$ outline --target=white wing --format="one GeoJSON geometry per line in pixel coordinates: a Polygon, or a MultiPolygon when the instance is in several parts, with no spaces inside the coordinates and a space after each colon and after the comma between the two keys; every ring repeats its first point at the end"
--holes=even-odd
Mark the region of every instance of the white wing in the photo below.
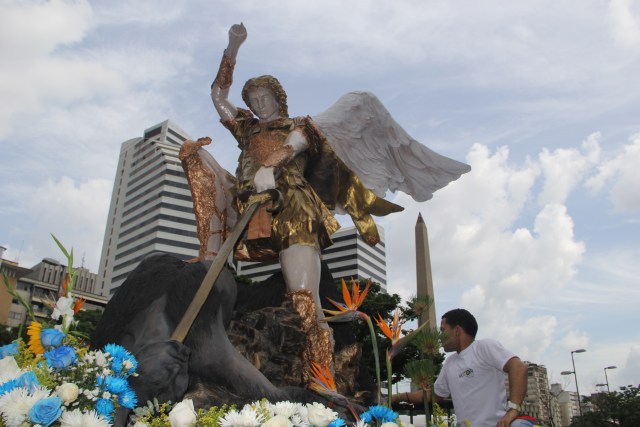
{"type": "Polygon", "coordinates": [[[387,190],[395,191],[400,190],[410,195],[417,201],[425,201],[431,199],[434,192],[471,170],[470,166],[436,153],[412,138],[393,118],[376,96],[368,92],[351,92],[341,97],[331,108],[311,118],[326,135],[335,152],[350,169],[354,171],[365,186],[383,198],[387,190]]]}

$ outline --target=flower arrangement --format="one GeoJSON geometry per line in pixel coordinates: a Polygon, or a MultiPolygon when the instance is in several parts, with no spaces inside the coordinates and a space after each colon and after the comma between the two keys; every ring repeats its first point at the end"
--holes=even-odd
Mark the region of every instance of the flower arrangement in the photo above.
{"type": "Polygon", "coordinates": [[[73,250],[69,253],[54,236],[56,242],[68,260],[67,273],[58,299],[52,305],[51,319],[56,322],[40,322],[36,320],[32,309],[10,285],[5,275],[4,281],[10,294],[21,302],[31,318],[31,324],[27,327],[28,343],[19,339],[0,348],[0,424],[6,427],[24,427],[29,426],[48,427],[52,425],[67,427],[106,427],[111,424],[117,407],[133,409],[138,405],[135,393],[130,387],[127,379],[136,373],[137,362],[133,355],[119,345],[109,344],[99,350],[89,350],[82,340],[73,335],[74,317],[85,302],[72,293],[76,275],[73,269],[73,250]]]}
{"type": "MultiPolygon", "coordinates": [[[[146,407],[136,409],[135,422],[134,427],[342,427],[347,425],[346,421],[338,416],[335,411],[317,402],[305,404],[284,401],[273,403],[264,400],[248,404],[239,409],[234,406],[217,408],[213,407],[206,411],[202,409],[195,411],[191,400],[187,399],[173,406],[169,404],[158,405],[151,403],[146,407]]],[[[384,406],[372,406],[360,415],[354,427],[412,427],[408,424],[403,425],[400,421],[397,413],[384,406]]]]}
{"type": "MultiPolygon", "coordinates": [[[[36,320],[33,310],[10,285],[6,276],[4,281],[10,294],[22,303],[31,319],[27,329],[28,341],[17,340],[0,348],[0,427],[107,427],[113,424],[116,409],[120,407],[133,410],[134,414],[128,422],[134,427],[342,427],[348,424],[333,409],[317,402],[304,404],[285,401],[273,403],[263,400],[242,407],[226,406],[195,410],[192,400],[186,399],[176,404],[152,402],[139,408],[135,392],[129,387],[128,378],[136,375],[137,362],[134,356],[124,348],[115,344],[109,344],[98,350],[90,350],[74,331],[75,317],[85,302],[73,294],[76,273],[73,269],[73,250],[69,253],[54,235],[57,244],[67,258],[67,273],[57,300],[51,302],[51,321],[41,322],[36,320]]],[[[316,365],[311,367],[313,381],[310,388],[333,401],[345,400],[355,419],[355,427],[404,427],[397,413],[391,409],[391,403],[381,400],[379,365],[377,371],[379,401],[388,405],[371,406],[359,415],[349,400],[338,394],[329,368],[316,365]]],[[[379,362],[372,319],[358,310],[369,290],[369,284],[362,292],[354,281],[352,295],[343,280],[344,303],[332,302],[338,310],[329,312],[328,321],[349,321],[359,317],[367,323],[373,336],[375,359],[379,362]]],[[[387,354],[387,369],[390,374],[391,358],[416,336],[417,331],[403,337],[397,311],[390,327],[379,315],[375,322],[393,343],[387,354]]],[[[434,421],[441,426],[442,417],[438,416],[434,421]]]]}

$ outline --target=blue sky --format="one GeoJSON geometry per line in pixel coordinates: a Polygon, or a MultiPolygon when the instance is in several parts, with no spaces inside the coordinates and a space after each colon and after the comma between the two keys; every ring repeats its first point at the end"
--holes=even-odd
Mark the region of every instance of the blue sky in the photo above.
{"type": "Polygon", "coordinates": [[[550,378],[574,390],[573,380],[559,373],[571,369],[571,349],[586,348],[588,352],[575,355],[581,392],[592,392],[604,379],[604,366],[619,366],[608,373],[611,387],[640,383],[640,341],[638,305],[640,298],[640,64],[640,5],[630,0],[535,1],[506,3],[498,1],[292,1],[7,1],[0,1],[0,142],[2,149],[0,176],[0,244],[8,248],[5,257],[29,266],[59,253],[49,234],[74,247],[78,261],[96,272],[120,144],[165,119],[173,120],[195,138],[207,135],[214,139],[210,152],[231,171],[238,154],[235,143],[219,123],[209,97],[209,85],[215,75],[230,24],[244,22],[250,35],[239,53],[231,99],[242,106],[238,88],[247,78],[267,73],[278,77],[288,92],[291,115],[313,115],[325,110],[343,94],[355,90],[373,91],[409,134],[439,153],[469,163],[474,169],[424,203],[416,203],[403,193],[388,196],[407,209],[381,221],[386,230],[389,290],[407,297],[415,292],[413,225],[421,212],[429,228],[438,317],[450,308],[466,307],[478,316],[481,337],[495,337],[525,359],[547,366],[550,378]]]}

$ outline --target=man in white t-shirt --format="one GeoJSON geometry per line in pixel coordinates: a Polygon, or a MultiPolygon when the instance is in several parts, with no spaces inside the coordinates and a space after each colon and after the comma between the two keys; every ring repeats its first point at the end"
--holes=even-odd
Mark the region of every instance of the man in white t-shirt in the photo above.
{"type": "Polygon", "coordinates": [[[455,309],[445,313],[442,317],[440,330],[445,334],[443,345],[445,352],[456,352],[448,356],[434,386],[436,400],[451,397],[458,423],[464,427],[466,419],[470,422],[472,427],[522,427],[534,425],[529,421],[517,419],[526,393],[527,379],[527,366],[513,353],[505,348],[497,341],[490,339],[475,340],[478,324],[473,315],[464,309],[455,309]],[[506,372],[509,379],[509,400],[508,402],[504,382],[506,372]]]}

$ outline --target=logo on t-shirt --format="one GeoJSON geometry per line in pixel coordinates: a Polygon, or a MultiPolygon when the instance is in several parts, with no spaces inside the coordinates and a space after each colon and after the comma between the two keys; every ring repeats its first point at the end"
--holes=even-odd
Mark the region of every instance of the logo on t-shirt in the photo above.
{"type": "Polygon", "coordinates": [[[459,374],[459,378],[468,377],[472,377],[474,376],[474,372],[472,368],[468,368],[459,374]]]}

